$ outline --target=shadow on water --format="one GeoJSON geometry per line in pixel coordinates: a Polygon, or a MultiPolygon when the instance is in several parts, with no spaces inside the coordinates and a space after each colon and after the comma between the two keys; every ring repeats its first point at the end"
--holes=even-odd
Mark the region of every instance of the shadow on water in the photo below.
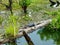
{"type": "Polygon", "coordinates": [[[39,30],[38,33],[40,36],[41,40],[46,40],[47,41],[52,39],[53,40],[55,45],[60,45],[60,30],[39,30]]]}

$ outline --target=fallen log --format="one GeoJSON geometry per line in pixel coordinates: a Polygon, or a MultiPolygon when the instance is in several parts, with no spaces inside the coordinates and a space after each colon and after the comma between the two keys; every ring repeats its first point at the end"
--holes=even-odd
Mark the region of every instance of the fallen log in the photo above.
{"type": "MultiPolygon", "coordinates": [[[[16,37],[13,38],[19,38],[24,35],[23,34],[22,32],[25,31],[26,33],[30,33],[38,29],[39,28],[43,27],[48,24],[52,21],[52,19],[48,19],[48,20],[41,21],[40,23],[35,24],[35,26],[31,27],[24,28],[19,30],[19,32],[16,36],[16,37]]],[[[0,44],[1,44],[5,43],[9,41],[9,39],[2,39],[1,41],[0,39],[0,44]]]]}

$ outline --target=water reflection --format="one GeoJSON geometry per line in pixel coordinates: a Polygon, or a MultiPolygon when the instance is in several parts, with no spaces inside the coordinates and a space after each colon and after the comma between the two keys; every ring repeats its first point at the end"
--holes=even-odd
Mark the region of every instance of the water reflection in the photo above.
{"type": "Polygon", "coordinates": [[[38,33],[40,36],[41,40],[47,40],[45,41],[50,40],[52,39],[56,45],[60,45],[60,30],[39,30],[38,33]]]}
{"type": "MultiPolygon", "coordinates": [[[[40,36],[40,32],[39,34],[36,33],[40,30],[43,31],[41,29],[37,29],[37,30],[27,35],[31,38],[31,39],[34,44],[35,45],[56,45],[52,42],[55,42],[51,39],[46,41],[47,40],[41,40],[40,36]]],[[[22,37],[16,40],[17,41],[17,45],[28,45],[24,37],[22,37]]]]}

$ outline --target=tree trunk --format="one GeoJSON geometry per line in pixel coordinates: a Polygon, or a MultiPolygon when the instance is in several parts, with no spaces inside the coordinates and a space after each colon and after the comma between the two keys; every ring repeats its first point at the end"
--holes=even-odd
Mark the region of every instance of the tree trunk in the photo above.
{"type": "Polygon", "coordinates": [[[25,14],[27,14],[27,6],[23,6],[22,8],[25,14]]]}
{"type": "Polygon", "coordinates": [[[13,14],[12,9],[12,0],[9,0],[9,6],[11,14],[13,14]]]}

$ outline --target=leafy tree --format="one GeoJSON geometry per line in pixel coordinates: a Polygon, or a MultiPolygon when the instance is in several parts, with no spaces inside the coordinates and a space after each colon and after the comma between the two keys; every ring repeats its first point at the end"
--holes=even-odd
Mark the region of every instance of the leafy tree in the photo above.
{"type": "Polygon", "coordinates": [[[22,8],[25,14],[27,13],[27,7],[31,4],[31,0],[19,0],[19,4],[22,8]]]}

